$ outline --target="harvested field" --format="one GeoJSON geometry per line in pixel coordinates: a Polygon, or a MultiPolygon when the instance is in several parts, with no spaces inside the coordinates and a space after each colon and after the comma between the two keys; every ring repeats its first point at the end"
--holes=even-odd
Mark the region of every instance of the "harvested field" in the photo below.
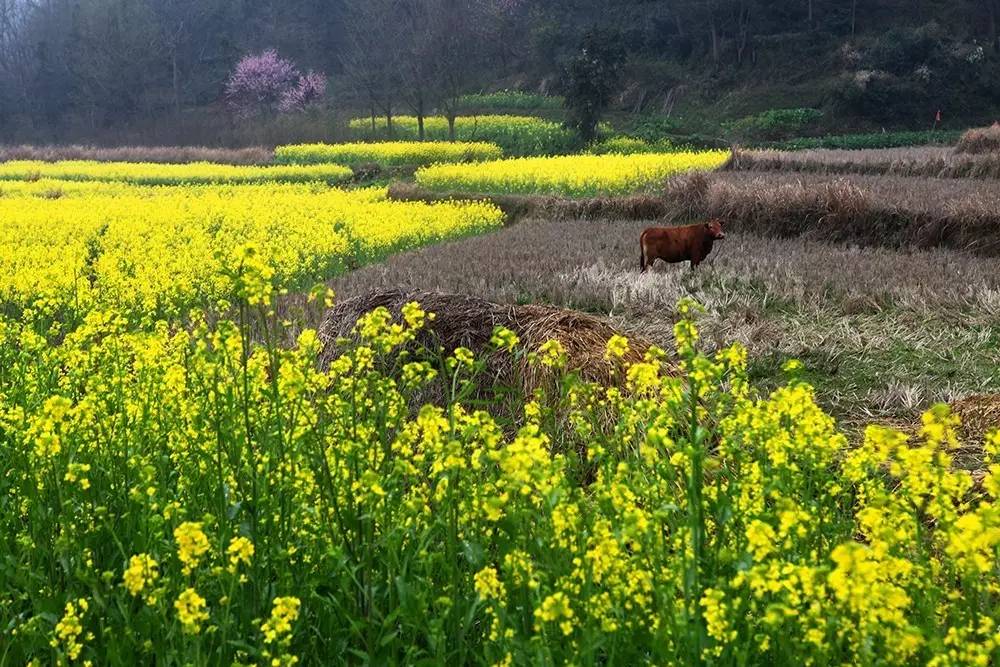
{"type": "Polygon", "coordinates": [[[812,239],[897,248],[950,248],[988,256],[1000,254],[1000,187],[986,187],[983,181],[902,177],[844,176],[833,178],[817,174],[769,174],[732,173],[684,176],[668,182],[666,196],[673,208],[670,218],[677,220],[711,217],[721,218],[730,229],[777,237],[805,236],[812,239]]]}
{"type": "MultiPolygon", "coordinates": [[[[710,347],[737,341],[749,347],[754,375],[767,381],[778,381],[785,359],[802,358],[824,406],[855,424],[872,419],[909,419],[933,402],[1000,390],[1000,278],[993,260],[945,250],[913,251],[840,246],[812,240],[765,238],[743,232],[732,233],[696,272],[683,265],[659,265],[645,276],[638,273],[638,236],[646,222],[528,221],[489,235],[465,239],[394,256],[382,264],[367,267],[330,282],[341,300],[366,294],[372,289],[436,290],[469,294],[503,304],[542,302],[608,316],[617,326],[662,345],[670,345],[676,301],[690,295],[707,306],[700,326],[710,347]]],[[[305,307],[291,298],[284,303],[286,310],[305,307]]]]}
{"type": "Polygon", "coordinates": [[[256,147],[236,149],[214,148],[195,146],[163,146],[159,147],[137,146],[103,147],[77,145],[61,146],[44,146],[21,145],[17,146],[0,146],[0,162],[13,161],[41,161],[52,162],[66,160],[81,161],[175,163],[210,162],[241,165],[272,164],[274,157],[273,151],[263,147],[256,147]]]}
{"type": "Polygon", "coordinates": [[[1000,255],[1000,188],[986,187],[988,182],[981,180],[850,175],[830,177],[819,174],[775,173],[718,173],[685,175],[668,181],[665,196],[640,195],[618,198],[569,199],[558,197],[515,195],[495,196],[448,194],[436,194],[408,184],[394,184],[389,190],[389,198],[432,202],[447,199],[491,200],[506,212],[509,223],[528,218],[555,220],[663,220],[678,222],[711,217],[722,218],[728,229],[781,238],[804,236],[811,239],[896,248],[950,248],[987,256],[1000,255]]]}
{"type": "Polygon", "coordinates": [[[389,198],[402,201],[422,201],[428,203],[451,200],[491,201],[508,216],[508,223],[527,218],[558,220],[583,219],[592,220],[651,220],[672,215],[673,208],[669,202],[661,197],[650,195],[634,195],[619,197],[601,197],[572,199],[558,196],[538,195],[471,195],[467,193],[452,192],[446,193],[433,192],[410,183],[396,182],[389,187],[389,198]]]}
{"type": "Polygon", "coordinates": [[[938,178],[1000,178],[1000,153],[970,152],[959,152],[950,147],[925,146],[902,148],[854,150],[822,149],[795,151],[760,150],[737,151],[724,168],[730,171],[769,171],[810,172],[828,174],[874,174],[900,176],[918,176],[938,178]]]}

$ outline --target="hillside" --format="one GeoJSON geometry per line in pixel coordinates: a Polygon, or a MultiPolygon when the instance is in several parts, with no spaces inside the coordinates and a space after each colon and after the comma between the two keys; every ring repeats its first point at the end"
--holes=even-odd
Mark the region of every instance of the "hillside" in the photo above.
{"type": "MultiPolygon", "coordinates": [[[[623,75],[617,79],[611,122],[643,136],[686,135],[762,140],[857,131],[930,130],[940,110],[940,127],[955,130],[1000,118],[1000,0],[915,1],[789,0],[371,0],[260,2],[168,0],[159,3],[55,0],[44,5],[16,2],[0,3],[0,143],[55,142],[233,145],[336,138],[345,118],[377,108],[379,113],[441,112],[462,94],[511,89],[535,94],[560,95],[566,62],[580,53],[583,36],[597,29],[626,56],[623,75]],[[291,59],[302,72],[323,72],[330,78],[322,113],[291,119],[233,119],[224,86],[241,57],[272,48],[291,59]],[[817,109],[804,122],[768,121],[751,132],[733,132],[732,124],[752,115],[779,109],[817,109]]],[[[557,102],[529,112],[562,119],[557,102]]]]}

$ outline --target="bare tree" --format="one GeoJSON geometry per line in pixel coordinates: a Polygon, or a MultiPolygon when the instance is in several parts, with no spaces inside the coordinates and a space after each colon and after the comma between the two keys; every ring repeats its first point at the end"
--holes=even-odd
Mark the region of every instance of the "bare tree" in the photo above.
{"type": "Polygon", "coordinates": [[[403,0],[400,4],[400,14],[399,19],[403,27],[401,38],[401,66],[402,94],[417,120],[419,141],[424,141],[426,136],[425,127],[425,118],[429,110],[435,106],[438,92],[434,82],[435,70],[433,47],[434,43],[434,21],[437,17],[432,11],[434,5],[423,0],[403,0]]]}
{"type": "Polygon", "coordinates": [[[387,133],[391,138],[394,134],[393,119],[397,92],[401,84],[400,65],[401,55],[400,42],[402,35],[399,23],[393,19],[400,0],[369,0],[351,4],[345,11],[345,23],[348,42],[341,58],[341,67],[351,89],[366,101],[371,113],[371,129],[375,133],[377,112],[385,116],[387,133]]]}
{"type": "Polygon", "coordinates": [[[456,137],[455,126],[457,117],[461,109],[461,98],[476,84],[490,55],[489,46],[493,41],[490,37],[499,24],[499,5],[489,0],[426,0],[433,17],[432,32],[428,35],[429,43],[427,49],[434,67],[433,76],[438,88],[437,96],[441,110],[448,122],[450,140],[454,141],[456,137]]]}

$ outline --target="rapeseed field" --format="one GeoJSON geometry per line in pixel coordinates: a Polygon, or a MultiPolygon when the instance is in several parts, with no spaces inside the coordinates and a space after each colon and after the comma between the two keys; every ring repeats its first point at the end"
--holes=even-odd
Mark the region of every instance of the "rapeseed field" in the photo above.
{"type": "MultiPolygon", "coordinates": [[[[557,340],[529,350],[514,331],[497,326],[481,354],[433,345],[434,314],[411,302],[396,316],[380,308],[359,319],[353,340],[325,340],[310,328],[295,333],[275,312],[280,294],[401,249],[498,227],[503,214],[486,203],[416,204],[386,202],[384,190],[340,191],[321,184],[156,187],[38,181],[0,190],[0,665],[211,664],[280,665],[370,662],[377,664],[860,664],[991,665],[1000,651],[998,560],[1000,537],[1000,434],[979,443],[959,443],[957,421],[944,406],[929,410],[912,435],[873,425],[855,447],[820,408],[796,361],[784,365],[785,381],[768,393],[753,384],[743,346],[702,351],[696,303],[679,303],[672,350],[651,347],[639,362],[626,363],[630,340],[614,335],[602,355],[617,380],[606,386],[582,380],[557,340]],[[490,383],[486,355],[514,359],[545,379],[530,396],[490,383]],[[977,477],[952,465],[960,444],[981,446],[985,473],[977,477]],[[489,411],[500,401],[519,405],[515,419],[489,411]]],[[[329,305],[336,296],[318,286],[309,297],[329,305]]]]}

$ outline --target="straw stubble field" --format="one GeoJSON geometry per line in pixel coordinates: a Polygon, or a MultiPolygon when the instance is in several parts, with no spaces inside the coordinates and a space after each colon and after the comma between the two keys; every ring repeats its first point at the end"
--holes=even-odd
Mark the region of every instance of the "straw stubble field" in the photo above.
{"type": "Polygon", "coordinates": [[[714,347],[736,341],[748,346],[753,374],[769,382],[778,380],[784,360],[802,358],[825,406],[845,421],[857,424],[871,419],[906,420],[935,401],[948,401],[968,394],[1000,391],[1000,279],[993,258],[940,249],[917,251],[832,244],[798,238],[769,238],[747,232],[731,233],[696,272],[682,265],[658,265],[648,274],[638,273],[638,235],[650,221],[528,220],[497,232],[407,252],[339,278],[330,283],[341,299],[354,297],[382,287],[469,294],[503,303],[548,303],[607,316],[624,329],[662,344],[670,344],[677,300],[689,296],[706,305],[701,327],[714,347]]]}

